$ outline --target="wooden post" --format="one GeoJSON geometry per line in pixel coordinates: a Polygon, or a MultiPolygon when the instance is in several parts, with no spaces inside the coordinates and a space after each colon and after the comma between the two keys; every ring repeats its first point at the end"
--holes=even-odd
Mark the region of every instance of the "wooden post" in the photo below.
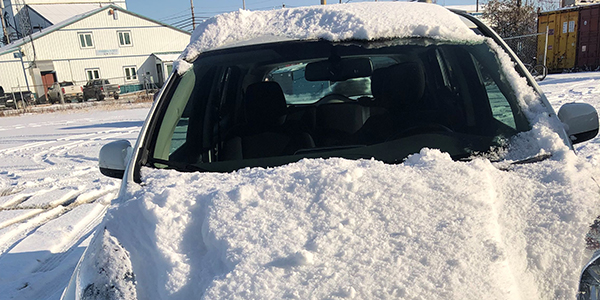
{"type": "Polygon", "coordinates": [[[191,5],[191,9],[192,23],[193,29],[194,31],[196,26],[195,22],[194,9],[193,0],[190,0],[191,5]]]}

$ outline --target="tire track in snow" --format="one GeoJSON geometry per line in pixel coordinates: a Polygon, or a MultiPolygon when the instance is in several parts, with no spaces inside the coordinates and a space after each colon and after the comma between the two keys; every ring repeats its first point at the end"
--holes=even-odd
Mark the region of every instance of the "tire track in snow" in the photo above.
{"type": "MultiPolygon", "coordinates": [[[[33,273],[48,272],[55,268],[68,256],[75,250],[76,246],[80,244],[85,239],[93,234],[93,229],[98,225],[99,225],[107,209],[107,206],[103,206],[105,207],[98,213],[83,227],[75,233],[69,241],[69,242],[61,246],[56,252],[57,254],[52,256],[48,259],[44,261],[31,272],[33,273]]],[[[74,206],[71,210],[80,205],[79,204],[74,206]]],[[[39,297],[34,297],[37,299],[39,297]]]]}
{"type": "MultiPolygon", "coordinates": [[[[12,249],[17,253],[23,253],[21,247],[27,249],[41,241],[42,245],[38,250],[37,258],[26,264],[23,271],[16,275],[19,279],[15,284],[3,288],[7,290],[18,290],[23,299],[56,299],[55,295],[60,295],[72,271],[72,267],[64,267],[75,265],[83,251],[80,245],[88,240],[93,234],[94,230],[101,222],[108,207],[106,204],[111,201],[101,201],[100,204],[81,207],[86,202],[74,203],[66,208],[64,212],[55,218],[38,227],[28,235],[15,244],[14,248],[8,250],[8,254],[12,253],[12,249]],[[47,243],[47,235],[53,236],[58,232],[63,232],[65,228],[64,219],[74,226],[68,226],[67,238],[59,239],[54,243],[47,243]],[[53,274],[53,276],[42,276],[40,281],[36,275],[41,273],[53,274]],[[52,221],[59,218],[63,220],[57,223],[52,221]]],[[[113,198],[115,193],[107,195],[105,198],[113,198]]],[[[34,259],[37,256],[32,253],[34,259]]]]}
{"type": "Polygon", "coordinates": [[[117,138],[125,135],[129,135],[138,132],[139,128],[126,128],[126,130],[114,130],[84,135],[88,138],[79,138],[75,137],[71,138],[63,138],[56,141],[67,141],[76,140],[69,143],[50,147],[45,149],[34,155],[33,159],[35,163],[54,165],[55,163],[51,161],[51,157],[64,157],[64,154],[70,150],[78,147],[109,139],[117,138]]]}
{"type": "Polygon", "coordinates": [[[0,150],[0,154],[11,154],[20,151],[27,150],[38,147],[50,144],[56,142],[54,141],[44,141],[40,142],[36,142],[14,147],[0,150]]]}
{"type": "MultiPolygon", "coordinates": [[[[41,212],[31,215],[24,219],[6,225],[0,229],[0,255],[11,250],[23,240],[32,234],[39,228],[43,226],[47,223],[64,215],[81,205],[92,203],[101,198],[111,198],[106,201],[106,207],[112,198],[116,197],[117,187],[112,187],[104,190],[89,192],[84,194],[80,194],[74,201],[68,203],[64,206],[60,204],[51,207],[49,206],[45,208],[41,212]]],[[[23,207],[18,209],[32,209],[23,207]]]]}

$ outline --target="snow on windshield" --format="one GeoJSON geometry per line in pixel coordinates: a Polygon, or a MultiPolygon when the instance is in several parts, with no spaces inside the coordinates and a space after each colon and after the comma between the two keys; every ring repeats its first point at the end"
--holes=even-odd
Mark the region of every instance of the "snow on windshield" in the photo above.
{"type": "Polygon", "coordinates": [[[437,150],[424,149],[401,165],[389,165],[373,160],[313,159],[271,169],[253,168],[227,174],[205,173],[179,173],[175,171],[142,169],[145,187],[130,190],[126,200],[109,213],[104,239],[98,239],[91,250],[111,247],[101,255],[85,257],[82,287],[92,283],[122,288],[117,294],[127,299],[151,299],[217,299],[323,299],[344,298],[367,299],[379,298],[426,299],[573,299],[577,287],[579,267],[585,258],[584,233],[598,206],[596,187],[586,171],[571,151],[562,161],[549,160],[540,163],[515,167],[509,172],[498,169],[487,160],[477,159],[471,162],[454,162],[448,155],[437,150]],[[111,278],[131,277],[132,268],[136,283],[120,279],[107,282],[104,273],[112,274],[111,278]],[[115,237],[129,253],[131,260],[114,246],[115,237]]]}
{"type": "Polygon", "coordinates": [[[240,11],[219,15],[207,20],[198,26],[192,35],[190,43],[176,64],[180,74],[185,72],[189,66],[186,62],[192,62],[200,53],[224,46],[246,44],[250,39],[255,43],[273,42],[285,39],[324,39],[332,41],[355,40],[370,40],[390,38],[425,37],[444,40],[461,41],[482,41],[481,37],[477,35],[462,22],[459,17],[441,6],[423,3],[387,2],[378,3],[358,3],[283,9],[268,11],[240,11]]]}

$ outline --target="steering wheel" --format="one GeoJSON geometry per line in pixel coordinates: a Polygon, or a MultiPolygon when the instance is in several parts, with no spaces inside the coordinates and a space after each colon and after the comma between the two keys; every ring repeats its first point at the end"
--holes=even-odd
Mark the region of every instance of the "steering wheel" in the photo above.
{"type": "Polygon", "coordinates": [[[356,102],[343,94],[335,93],[331,93],[321,98],[317,101],[314,103],[317,105],[335,103],[339,103],[356,102]]]}
{"type": "Polygon", "coordinates": [[[404,137],[413,135],[420,134],[435,132],[447,132],[452,133],[454,131],[448,127],[438,123],[431,122],[427,123],[419,123],[413,126],[403,129],[399,132],[392,135],[386,139],[386,142],[398,139],[404,137]]]}

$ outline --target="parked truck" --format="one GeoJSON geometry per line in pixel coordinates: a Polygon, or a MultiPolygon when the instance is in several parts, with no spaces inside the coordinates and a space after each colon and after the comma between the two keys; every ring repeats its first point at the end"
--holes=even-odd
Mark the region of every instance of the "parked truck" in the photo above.
{"type": "Polygon", "coordinates": [[[34,104],[32,99],[32,95],[30,91],[22,91],[11,93],[6,93],[2,86],[0,86],[0,109],[5,108],[21,108],[26,105],[30,105],[34,104]],[[24,103],[23,98],[25,101],[24,103]]]}
{"type": "Polygon", "coordinates": [[[120,87],[118,84],[110,84],[107,79],[95,79],[87,82],[85,86],[83,86],[83,100],[86,101],[92,98],[94,98],[99,101],[104,99],[106,97],[112,97],[115,99],[119,99],[120,87]]]}
{"type": "Polygon", "coordinates": [[[59,83],[55,82],[48,90],[47,95],[48,93],[48,102],[53,104],[60,103],[61,99],[61,94],[65,102],[72,102],[75,100],[79,101],[83,100],[83,87],[79,85],[76,85],[72,82],[64,81],[59,83]]]}

